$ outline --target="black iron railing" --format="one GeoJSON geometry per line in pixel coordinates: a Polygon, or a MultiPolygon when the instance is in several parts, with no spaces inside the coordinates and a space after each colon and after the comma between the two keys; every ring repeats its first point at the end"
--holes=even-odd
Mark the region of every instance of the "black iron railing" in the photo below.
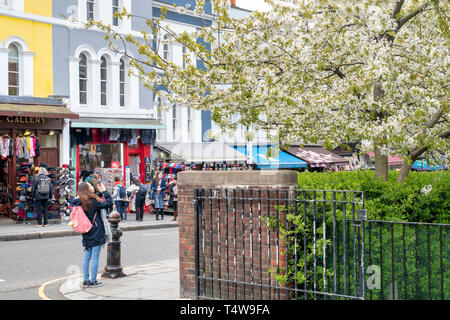
{"type": "Polygon", "coordinates": [[[448,225],[367,220],[364,205],[364,193],[359,191],[267,189],[196,189],[194,197],[196,225],[196,289],[198,298],[203,299],[414,299],[450,299],[450,261],[448,225]]]}

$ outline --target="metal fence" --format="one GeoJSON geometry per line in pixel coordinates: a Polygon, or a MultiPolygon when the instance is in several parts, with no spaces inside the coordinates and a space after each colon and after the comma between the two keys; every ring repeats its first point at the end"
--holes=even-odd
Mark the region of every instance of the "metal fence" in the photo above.
{"type": "Polygon", "coordinates": [[[195,189],[196,292],[199,299],[436,299],[450,299],[450,266],[449,225],[379,221],[366,220],[366,211],[364,207],[364,193],[360,191],[241,189],[195,189]]]}

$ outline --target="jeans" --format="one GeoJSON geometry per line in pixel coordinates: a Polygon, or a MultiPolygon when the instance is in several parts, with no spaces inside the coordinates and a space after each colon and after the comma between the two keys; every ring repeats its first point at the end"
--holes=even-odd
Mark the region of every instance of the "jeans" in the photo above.
{"type": "Polygon", "coordinates": [[[164,206],[163,194],[161,193],[159,193],[159,194],[155,192],[154,195],[154,199],[155,209],[162,209],[164,206]]]}
{"type": "Polygon", "coordinates": [[[48,199],[44,199],[42,200],[36,200],[35,203],[37,214],[37,224],[41,225],[42,223],[42,213],[44,213],[44,225],[47,225],[48,223],[48,199]]]}
{"type": "Polygon", "coordinates": [[[123,211],[124,219],[127,220],[127,214],[129,202],[127,201],[123,201],[123,209],[122,209],[123,211]]]}
{"type": "Polygon", "coordinates": [[[88,281],[95,282],[97,279],[98,268],[100,251],[101,251],[101,245],[98,246],[90,248],[85,248],[84,255],[83,265],[83,269],[84,281],[88,281]],[[89,279],[89,265],[91,261],[91,257],[92,258],[92,262],[90,272],[91,270],[91,279],[89,279]]]}
{"type": "Polygon", "coordinates": [[[121,220],[124,220],[123,213],[123,201],[119,200],[118,201],[114,201],[116,206],[116,208],[120,215],[121,220]]]}

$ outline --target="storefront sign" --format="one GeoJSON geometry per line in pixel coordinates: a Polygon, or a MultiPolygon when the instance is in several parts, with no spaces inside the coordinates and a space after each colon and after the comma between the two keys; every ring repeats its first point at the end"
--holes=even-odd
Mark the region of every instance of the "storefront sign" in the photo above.
{"type": "Polygon", "coordinates": [[[111,163],[111,167],[116,169],[120,168],[120,162],[118,161],[112,161],[111,163]]]}
{"type": "Polygon", "coordinates": [[[43,117],[33,117],[13,116],[7,116],[5,117],[1,117],[0,119],[0,123],[11,123],[30,124],[45,124],[46,119],[43,117]]]}

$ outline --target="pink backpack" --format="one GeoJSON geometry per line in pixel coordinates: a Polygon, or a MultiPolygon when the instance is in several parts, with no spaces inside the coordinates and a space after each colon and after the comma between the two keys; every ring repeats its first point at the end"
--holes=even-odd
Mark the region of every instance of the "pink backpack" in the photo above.
{"type": "MultiPolygon", "coordinates": [[[[69,224],[74,230],[75,232],[80,233],[86,233],[90,231],[93,225],[86,215],[82,207],[81,206],[78,206],[74,207],[70,215],[71,220],[69,224]]],[[[95,221],[95,217],[94,215],[94,219],[95,221]]]]}

